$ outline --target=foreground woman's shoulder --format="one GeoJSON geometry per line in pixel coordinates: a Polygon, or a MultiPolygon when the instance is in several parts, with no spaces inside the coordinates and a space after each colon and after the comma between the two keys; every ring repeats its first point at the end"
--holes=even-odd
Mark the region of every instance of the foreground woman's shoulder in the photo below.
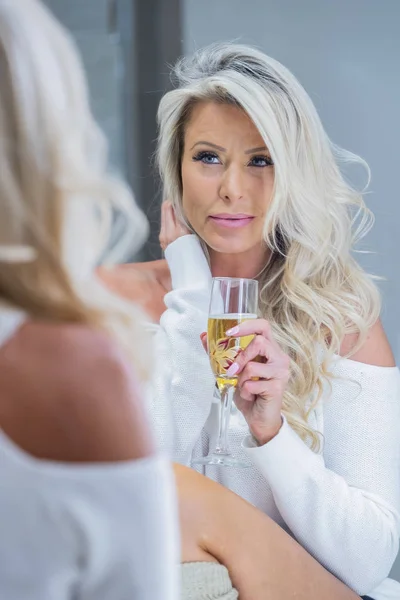
{"type": "Polygon", "coordinates": [[[357,362],[378,366],[387,367],[391,367],[395,366],[395,359],[388,339],[380,319],[369,329],[364,345],[353,353],[352,350],[356,345],[358,338],[358,334],[353,334],[347,335],[344,339],[340,349],[340,356],[346,356],[357,362]]]}
{"type": "Polygon", "coordinates": [[[116,341],[107,334],[84,325],[66,324],[48,324],[32,322],[26,325],[7,350],[6,368],[15,375],[4,386],[10,401],[4,401],[1,426],[11,439],[27,452],[38,458],[67,462],[80,462],[129,460],[145,455],[152,450],[152,442],[149,438],[140,387],[134,369],[116,341]]]}

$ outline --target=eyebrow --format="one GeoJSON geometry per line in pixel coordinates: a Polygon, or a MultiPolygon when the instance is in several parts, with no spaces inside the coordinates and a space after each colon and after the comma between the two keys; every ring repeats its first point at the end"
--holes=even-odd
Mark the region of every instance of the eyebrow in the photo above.
{"type": "Polygon", "coordinates": [[[250,149],[245,151],[245,154],[252,154],[258,152],[264,151],[268,151],[268,148],[265,146],[260,146],[262,147],[258,147],[250,149]]]}
{"type": "MultiPolygon", "coordinates": [[[[195,143],[190,150],[190,151],[194,149],[196,146],[200,145],[204,145],[209,146],[213,148],[222,152],[226,152],[226,149],[218,145],[214,144],[210,142],[201,140],[195,143]]],[[[247,155],[262,151],[268,151],[268,149],[265,145],[260,147],[252,148],[248,150],[245,151],[246,156],[247,155]]]]}
{"type": "Polygon", "coordinates": [[[222,152],[226,152],[226,149],[222,147],[217,145],[210,142],[204,141],[199,141],[195,143],[190,150],[192,150],[198,145],[206,145],[218,150],[222,152]]]}

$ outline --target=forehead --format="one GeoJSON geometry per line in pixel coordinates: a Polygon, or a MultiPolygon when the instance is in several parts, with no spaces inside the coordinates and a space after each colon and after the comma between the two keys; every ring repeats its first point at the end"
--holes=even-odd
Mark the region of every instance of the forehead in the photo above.
{"type": "Polygon", "coordinates": [[[229,104],[210,102],[199,102],[193,108],[185,128],[185,138],[189,143],[193,138],[194,144],[198,138],[217,143],[216,138],[221,136],[229,140],[230,139],[239,137],[244,142],[254,141],[256,145],[262,145],[263,141],[261,135],[251,119],[244,110],[237,106],[229,104]]]}

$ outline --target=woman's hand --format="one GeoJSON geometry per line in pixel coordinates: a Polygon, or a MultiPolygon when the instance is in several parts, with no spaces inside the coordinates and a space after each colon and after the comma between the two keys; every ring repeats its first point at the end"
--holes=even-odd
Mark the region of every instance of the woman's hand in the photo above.
{"type": "MultiPolygon", "coordinates": [[[[254,334],[254,338],[244,351],[239,353],[236,359],[227,372],[228,376],[238,375],[238,382],[235,403],[244,416],[252,434],[260,445],[267,443],[279,433],[282,423],[281,411],[283,397],[290,375],[289,367],[290,359],[281,349],[273,337],[268,322],[263,319],[254,319],[244,322],[226,333],[228,337],[240,337],[254,334]]],[[[207,334],[202,334],[201,339],[203,346],[207,349],[207,334]]]]}
{"type": "Polygon", "coordinates": [[[161,225],[159,237],[160,245],[164,252],[167,246],[180,237],[191,234],[189,229],[177,220],[176,214],[171,202],[167,200],[162,203],[161,210],[161,225]]]}
{"type": "Polygon", "coordinates": [[[236,406],[243,414],[255,439],[262,445],[271,440],[280,430],[282,423],[281,413],[283,396],[289,379],[290,373],[289,369],[290,359],[281,349],[273,337],[268,322],[263,319],[254,319],[244,322],[226,333],[230,337],[240,337],[255,334],[254,338],[248,346],[238,356],[227,372],[228,376],[238,375],[237,393],[235,400],[236,406]]]}

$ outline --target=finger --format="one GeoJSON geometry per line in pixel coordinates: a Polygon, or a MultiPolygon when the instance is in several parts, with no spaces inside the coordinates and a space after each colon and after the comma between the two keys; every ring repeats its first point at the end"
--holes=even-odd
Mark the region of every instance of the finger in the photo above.
{"type": "Polygon", "coordinates": [[[255,395],[253,398],[247,398],[245,399],[241,397],[239,388],[237,389],[235,394],[234,401],[237,408],[245,417],[247,413],[251,408],[251,401],[255,401],[256,397],[255,395]]]}
{"type": "Polygon", "coordinates": [[[164,227],[165,229],[165,224],[166,220],[168,217],[167,212],[170,205],[170,203],[167,199],[166,201],[163,201],[161,205],[161,225],[162,229],[164,227]]]}
{"type": "Polygon", "coordinates": [[[286,377],[285,373],[274,364],[266,363],[262,363],[252,361],[246,364],[246,365],[238,377],[238,388],[242,387],[244,383],[248,380],[259,380],[261,379],[268,380],[276,378],[281,379],[285,379],[286,377]]]}
{"type": "Polygon", "coordinates": [[[169,210],[172,206],[172,202],[168,199],[167,199],[162,202],[162,209],[165,211],[169,210]]]}
{"type": "Polygon", "coordinates": [[[180,219],[178,219],[177,213],[174,208],[171,204],[172,221],[173,219],[174,227],[174,236],[175,238],[190,234],[191,233],[189,229],[184,222],[180,219]]]}
{"type": "Polygon", "coordinates": [[[179,228],[179,232],[181,236],[187,235],[191,234],[191,230],[185,225],[180,222],[179,222],[178,226],[179,228]]]}
{"type": "Polygon", "coordinates": [[[228,376],[232,376],[240,373],[249,362],[260,356],[264,358],[264,362],[273,362],[277,354],[275,348],[271,342],[261,335],[257,335],[250,343],[247,347],[237,355],[235,361],[227,371],[228,376]]]}
{"type": "Polygon", "coordinates": [[[272,331],[269,323],[264,319],[249,319],[246,321],[244,321],[237,326],[227,331],[226,334],[229,337],[241,337],[253,334],[256,335],[261,335],[270,340],[273,341],[272,331]]]}
{"type": "Polygon", "coordinates": [[[168,243],[170,243],[176,239],[176,226],[175,215],[174,210],[171,203],[168,200],[165,205],[165,218],[166,238],[168,243]]]}
{"type": "Polygon", "coordinates": [[[177,213],[175,211],[175,217],[178,231],[181,236],[190,234],[191,232],[186,223],[177,217],[177,213]]]}
{"type": "Polygon", "coordinates": [[[160,226],[159,241],[162,249],[165,250],[166,246],[167,246],[166,237],[166,204],[165,202],[161,204],[161,221],[160,226]]]}
{"type": "Polygon", "coordinates": [[[159,239],[162,248],[164,251],[170,243],[176,239],[176,227],[174,211],[171,203],[168,199],[162,203],[161,210],[161,227],[159,239]]]}
{"type": "Polygon", "coordinates": [[[241,398],[245,401],[248,402],[254,401],[256,397],[261,397],[265,399],[270,399],[278,397],[281,395],[284,387],[282,381],[275,379],[269,380],[261,380],[257,381],[247,380],[239,390],[241,398]]]}
{"type": "Polygon", "coordinates": [[[208,333],[204,332],[200,334],[200,339],[204,349],[208,354],[208,341],[207,334],[208,333]]]}

